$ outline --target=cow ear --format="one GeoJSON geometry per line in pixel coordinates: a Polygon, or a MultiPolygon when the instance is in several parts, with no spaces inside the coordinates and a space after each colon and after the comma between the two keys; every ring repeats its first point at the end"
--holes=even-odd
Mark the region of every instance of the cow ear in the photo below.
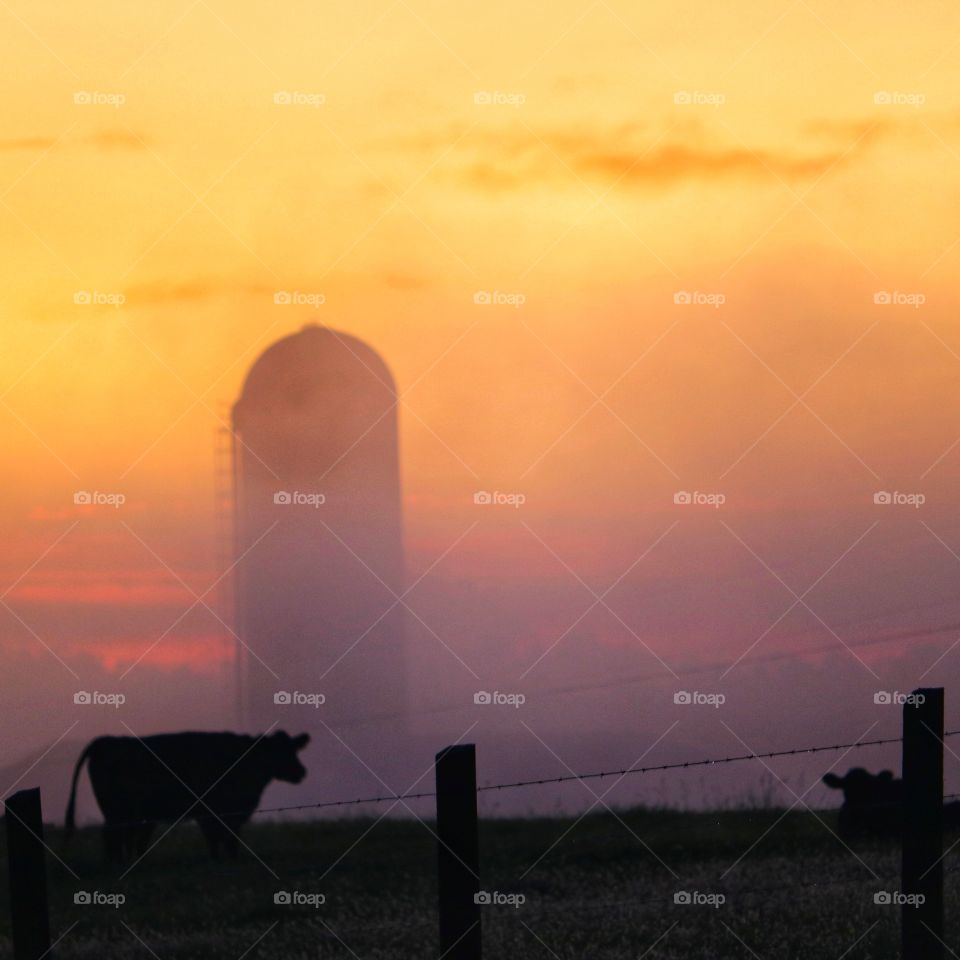
{"type": "Polygon", "coordinates": [[[835,789],[842,789],[843,781],[833,772],[828,773],[822,778],[824,783],[828,786],[835,789]]]}
{"type": "Polygon", "coordinates": [[[293,744],[296,750],[299,751],[303,749],[310,741],[310,737],[308,733],[304,733],[293,738],[293,744]]]}

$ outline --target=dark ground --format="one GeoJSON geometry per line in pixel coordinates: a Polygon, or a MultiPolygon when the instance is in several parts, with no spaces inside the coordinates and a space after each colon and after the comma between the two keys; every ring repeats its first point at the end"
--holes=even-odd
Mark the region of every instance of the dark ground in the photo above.
{"type": "MultiPolygon", "coordinates": [[[[618,958],[791,958],[862,960],[898,956],[900,907],[875,904],[875,892],[899,890],[899,847],[874,841],[846,849],[824,824],[835,828],[835,813],[789,812],[767,809],[697,813],[639,809],[584,818],[489,819],[481,824],[482,889],[526,897],[523,904],[483,907],[485,956],[519,958],[618,958]],[[677,891],[726,895],[721,905],[674,904],[677,891]]],[[[437,958],[436,853],[432,823],[412,820],[357,818],[248,825],[243,838],[250,848],[234,863],[212,863],[195,826],[179,826],[125,877],[101,864],[98,828],[82,829],[65,852],[60,831],[48,827],[52,934],[57,958],[230,958],[437,958]],[[275,904],[277,891],[325,897],[320,906],[275,904]],[[121,905],[73,903],[77,891],[126,897],[121,905]]],[[[947,945],[960,953],[960,846],[946,857],[947,945]]],[[[4,869],[0,956],[11,956],[4,869]]],[[[960,838],[947,836],[947,848],[960,838]]]]}

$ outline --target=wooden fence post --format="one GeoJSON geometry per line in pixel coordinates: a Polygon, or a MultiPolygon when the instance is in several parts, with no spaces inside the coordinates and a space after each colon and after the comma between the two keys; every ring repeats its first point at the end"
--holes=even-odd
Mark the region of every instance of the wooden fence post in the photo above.
{"type": "Polygon", "coordinates": [[[917,906],[904,902],[901,912],[903,960],[943,960],[943,873],[942,854],[944,688],[916,689],[903,706],[903,748],[902,765],[903,787],[902,894],[923,896],[923,902],[917,906]]]}
{"type": "Polygon", "coordinates": [[[475,746],[470,744],[445,747],[435,758],[437,819],[440,957],[444,960],[481,960],[481,908],[476,896],[479,892],[479,856],[475,746]]]}
{"type": "Polygon", "coordinates": [[[15,960],[39,960],[43,957],[49,958],[50,944],[46,868],[40,790],[36,788],[17,792],[5,800],[5,814],[9,877],[12,941],[15,960]]]}

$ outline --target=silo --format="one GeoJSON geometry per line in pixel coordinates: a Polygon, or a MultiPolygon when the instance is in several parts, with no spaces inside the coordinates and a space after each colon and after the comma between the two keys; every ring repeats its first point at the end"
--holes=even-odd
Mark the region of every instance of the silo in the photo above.
{"type": "Polygon", "coordinates": [[[264,731],[274,722],[296,726],[313,716],[335,728],[402,714],[405,707],[403,608],[396,600],[403,593],[403,557],[395,382],[379,354],[357,338],[321,326],[308,326],[270,346],[251,367],[233,412],[236,529],[234,570],[238,643],[238,689],[244,727],[264,731]]]}

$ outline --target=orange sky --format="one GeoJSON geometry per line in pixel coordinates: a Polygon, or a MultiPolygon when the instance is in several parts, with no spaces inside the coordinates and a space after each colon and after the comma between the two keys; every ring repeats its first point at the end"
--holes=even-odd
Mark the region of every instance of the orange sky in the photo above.
{"type": "MultiPolygon", "coordinates": [[[[898,604],[939,611],[955,587],[960,537],[954,502],[960,452],[960,336],[954,280],[959,264],[960,90],[956,82],[960,11],[948,4],[794,3],[673,4],[652,10],[615,0],[525,8],[512,3],[340,2],[275,7],[247,2],[40,4],[13,1],[0,9],[5,119],[0,155],[3,350],[0,354],[0,427],[9,472],[0,511],[8,608],[0,640],[19,654],[117,670],[161,635],[168,638],[147,663],[207,671],[228,652],[223,626],[203,605],[176,619],[222,572],[213,516],[214,438],[252,360],[275,339],[313,321],[361,336],[382,353],[398,380],[408,543],[414,576],[458,543],[424,586],[423,608],[454,631],[466,654],[500,642],[526,667],[584,608],[580,579],[601,592],[678,519],[658,563],[634,567],[620,622],[582,621],[584,643],[629,647],[640,633],[662,654],[735,656],[779,614],[784,592],[765,564],[801,591],[880,518],[856,568],[840,567],[824,600],[830,622],[852,622],[898,604]],[[871,496],[880,489],[925,491],[925,514],[876,514],[871,496]],[[471,499],[478,488],[524,492],[523,512],[478,515],[471,499]],[[723,491],[727,513],[677,512],[676,490],[723,491]],[[75,508],[76,490],[124,493],[124,507],[75,508]],[[721,306],[675,303],[682,291],[724,298],[721,306]],[[475,293],[496,291],[523,304],[475,304],[475,293]],[[294,291],[317,303],[275,304],[276,293],[294,291]]],[[[814,617],[784,625],[781,639],[831,640],[814,617]]],[[[557,678],[589,661],[572,653],[557,678]]]]}

